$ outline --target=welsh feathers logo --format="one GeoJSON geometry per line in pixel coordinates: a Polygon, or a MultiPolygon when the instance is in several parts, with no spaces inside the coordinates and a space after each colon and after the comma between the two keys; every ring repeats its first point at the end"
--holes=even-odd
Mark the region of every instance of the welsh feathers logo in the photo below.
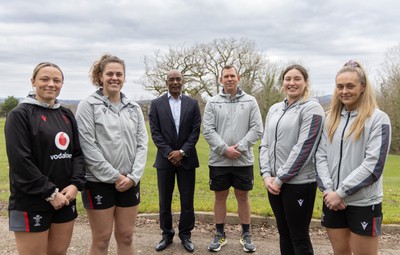
{"type": "Polygon", "coordinates": [[[68,148],[70,141],[70,139],[68,135],[64,132],[58,132],[55,138],[55,143],[58,149],[62,150],[66,150],[68,148]]]}

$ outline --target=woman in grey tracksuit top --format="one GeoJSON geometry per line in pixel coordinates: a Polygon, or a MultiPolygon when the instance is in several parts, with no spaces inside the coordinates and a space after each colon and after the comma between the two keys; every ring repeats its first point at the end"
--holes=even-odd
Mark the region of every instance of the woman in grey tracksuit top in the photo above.
{"type": "Polygon", "coordinates": [[[324,196],[322,223],[327,229],[335,254],[378,254],[378,237],[381,233],[382,211],[381,211],[383,191],[382,186],[382,175],[391,140],[391,130],[390,121],[387,114],[378,109],[373,90],[364,70],[358,62],[348,61],[336,75],[336,87],[332,98],[331,109],[328,115],[316,156],[318,185],[324,196]]]}
{"type": "Polygon", "coordinates": [[[275,215],[280,236],[280,246],[281,254],[313,254],[313,250],[309,235],[309,225],[311,220],[317,187],[313,159],[314,154],[321,133],[324,116],[324,112],[317,100],[308,98],[309,94],[308,74],[304,67],[297,65],[291,65],[285,69],[282,75],[282,89],[286,95],[285,100],[275,104],[270,108],[266,118],[265,129],[260,148],[260,169],[268,195],[270,203],[275,215]]]}
{"type": "Polygon", "coordinates": [[[125,65],[124,61],[114,56],[106,54],[94,63],[91,72],[92,83],[100,88],[79,104],[76,115],[81,145],[85,159],[87,185],[82,193],[82,200],[88,216],[92,232],[92,242],[89,254],[106,254],[113,230],[119,252],[125,254],[134,254],[133,232],[140,201],[140,181],[146,164],[148,139],[145,123],[142,111],[138,104],[128,99],[121,91],[125,81],[125,65]]]}

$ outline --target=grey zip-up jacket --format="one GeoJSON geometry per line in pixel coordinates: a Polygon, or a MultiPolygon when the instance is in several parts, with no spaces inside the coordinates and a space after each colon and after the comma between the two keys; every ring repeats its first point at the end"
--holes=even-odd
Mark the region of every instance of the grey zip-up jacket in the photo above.
{"type": "Polygon", "coordinates": [[[274,180],[280,187],[283,183],[298,184],[304,184],[316,181],[315,174],[315,169],[313,159],[316,148],[321,135],[325,115],[322,107],[316,99],[311,98],[303,102],[300,99],[289,106],[286,99],[283,101],[275,104],[270,108],[266,118],[264,134],[260,146],[259,160],[260,162],[260,173],[263,178],[270,177],[278,177],[274,180]]]}
{"type": "Polygon", "coordinates": [[[101,88],[87,98],[79,103],[76,116],[80,138],[80,143],[85,156],[86,180],[96,182],[114,183],[117,181],[119,174],[125,175],[138,184],[143,174],[146,162],[148,145],[148,136],[142,111],[138,104],[130,100],[121,93],[121,105],[120,109],[110,103],[107,96],[103,96],[101,88]]]}
{"type": "Polygon", "coordinates": [[[203,133],[204,137],[210,146],[209,161],[209,166],[233,166],[237,167],[250,166],[254,165],[253,145],[261,138],[263,130],[261,114],[257,102],[253,96],[247,94],[239,88],[237,94],[231,98],[230,94],[225,94],[223,90],[217,95],[208,100],[205,109],[203,119],[203,133]],[[237,160],[233,160],[225,156],[226,147],[238,144],[237,150],[241,152],[241,156],[237,160]]]}
{"type": "Polygon", "coordinates": [[[391,127],[388,115],[379,109],[375,109],[371,117],[368,117],[364,125],[364,129],[359,139],[355,141],[353,133],[350,137],[346,135],[359,112],[356,111],[348,112],[343,108],[339,125],[333,137],[332,143],[330,143],[326,133],[326,123],[316,155],[318,185],[321,191],[336,191],[339,196],[344,199],[347,205],[358,206],[367,206],[377,204],[382,202],[383,193],[382,180],[382,174],[390,146],[391,138],[391,127]]]}

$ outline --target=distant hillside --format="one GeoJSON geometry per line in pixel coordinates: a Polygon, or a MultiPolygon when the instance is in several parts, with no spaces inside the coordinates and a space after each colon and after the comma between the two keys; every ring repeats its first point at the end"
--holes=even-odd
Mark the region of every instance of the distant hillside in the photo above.
{"type": "MultiPolygon", "coordinates": [[[[68,105],[73,105],[77,106],[81,100],[68,100],[60,99],[59,101],[63,106],[68,105]]],[[[140,100],[138,101],[133,101],[135,102],[139,104],[139,105],[150,104],[151,100],[140,100]]]]}
{"type": "Polygon", "coordinates": [[[330,104],[332,96],[333,95],[324,95],[326,96],[317,97],[317,98],[321,105],[322,104],[330,104]]]}
{"type": "MultiPolygon", "coordinates": [[[[77,106],[81,100],[63,99],[58,99],[58,100],[61,104],[62,105],[73,105],[77,106]]],[[[137,102],[139,104],[143,104],[150,103],[151,100],[141,100],[139,101],[134,101],[137,102]]],[[[6,98],[4,98],[0,97],[0,104],[4,102],[6,98]]],[[[20,102],[26,97],[17,97],[17,98],[20,102]]]]}
{"type": "MultiPolygon", "coordinates": [[[[82,100],[65,100],[61,99],[59,101],[61,105],[69,109],[75,114],[79,103],[82,100]]],[[[144,113],[145,117],[147,117],[149,108],[151,101],[152,100],[141,100],[137,101],[134,101],[139,104],[142,109],[143,113],[144,113]]]]}
{"type": "Polygon", "coordinates": [[[63,105],[78,105],[81,100],[75,100],[63,99],[59,99],[59,102],[63,105]]]}
{"type": "MultiPolygon", "coordinates": [[[[75,113],[78,105],[81,100],[59,99],[60,104],[63,106],[70,109],[73,113],[75,113]]],[[[137,101],[134,101],[140,105],[146,118],[147,118],[148,113],[151,102],[151,100],[141,100],[137,101]]],[[[318,100],[325,110],[329,107],[332,96],[330,95],[324,95],[326,96],[317,97],[318,100]]],[[[5,98],[0,98],[0,104],[4,103],[5,98]]],[[[24,99],[22,98],[17,98],[20,102],[24,99]]]]}
{"type": "Polygon", "coordinates": [[[324,95],[326,96],[317,97],[317,98],[319,102],[326,111],[330,105],[332,97],[332,95],[324,95]]]}

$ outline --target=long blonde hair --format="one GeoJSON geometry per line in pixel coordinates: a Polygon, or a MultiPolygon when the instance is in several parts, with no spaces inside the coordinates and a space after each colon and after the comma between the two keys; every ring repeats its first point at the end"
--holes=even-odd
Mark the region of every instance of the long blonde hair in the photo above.
{"type": "MultiPolygon", "coordinates": [[[[354,139],[358,140],[362,134],[364,125],[367,118],[371,116],[373,112],[377,107],[377,103],[374,91],[372,85],[367,76],[365,70],[360,63],[356,61],[350,60],[337,72],[336,79],[339,74],[347,72],[353,72],[357,73],[360,83],[365,87],[364,92],[360,96],[358,100],[358,114],[351,126],[349,131],[346,136],[347,137],[354,133],[354,139]]],[[[327,134],[330,142],[331,142],[340,122],[340,117],[343,105],[343,104],[339,99],[336,86],[332,98],[331,103],[330,110],[327,117],[327,134]]]]}

